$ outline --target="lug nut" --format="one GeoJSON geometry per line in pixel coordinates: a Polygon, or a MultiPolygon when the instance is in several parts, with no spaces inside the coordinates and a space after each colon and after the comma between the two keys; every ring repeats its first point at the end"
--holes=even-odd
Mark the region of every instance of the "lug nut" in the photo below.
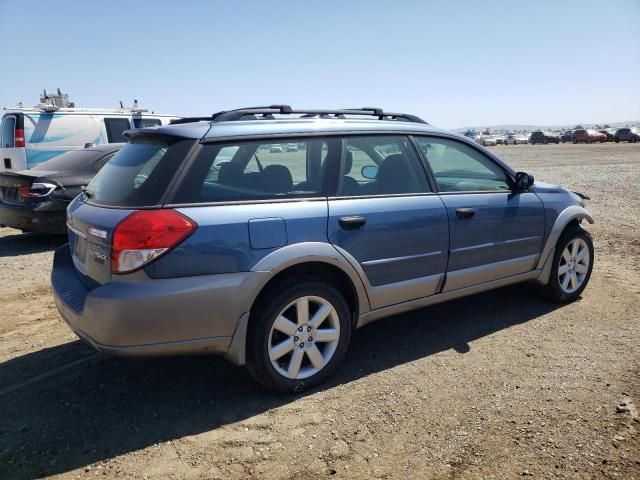
{"type": "Polygon", "coordinates": [[[304,342],[303,342],[301,343],[300,344],[300,348],[304,348],[304,342]]]}
{"type": "Polygon", "coordinates": [[[303,327],[299,327],[298,330],[298,331],[302,332],[303,331],[303,327]]]}
{"type": "Polygon", "coordinates": [[[299,339],[299,337],[298,336],[294,336],[294,341],[296,341],[296,343],[299,339]]]}
{"type": "Polygon", "coordinates": [[[309,332],[311,331],[311,327],[309,325],[307,328],[308,333],[309,332]]]}
{"type": "Polygon", "coordinates": [[[310,342],[314,341],[313,340],[313,339],[310,335],[308,338],[309,343],[310,342]]]}

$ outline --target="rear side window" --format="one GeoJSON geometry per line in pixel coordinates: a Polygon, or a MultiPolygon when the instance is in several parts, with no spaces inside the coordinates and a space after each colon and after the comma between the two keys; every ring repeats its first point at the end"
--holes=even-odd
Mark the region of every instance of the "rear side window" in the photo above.
{"type": "Polygon", "coordinates": [[[315,197],[323,194],[327,187],[328,159],[334,164],[337,157],[339,142],[338,138],[326,139],[313,138],[304,140],[260,141],[208,144],[204,145],[184,178],[172,203],[207,203],[211,202],[315,197]]]}
{"type": "Polygon", "coordinates": [[[124,131],[131,128],[128,118],[105,118],[104,121],[107,134],[108,143],[122,143],[127,142],[128,139],[123,135],[124,131]]]}
{"type": "Polygon", "coordinates": [[[134,129],[135,128],[143,128],[159,126],[161,125],[161,123],[160,119],[148,118],[133,118],[134,129]]]}
{"type": "Polygon", "coordinates": [[[158,205],[166,191],[169,184],[182,163],[189,149],[193,144],[194,140],[179,140],[171,141],[147,138],[137,139],[126,145],[100,170],[87,187],[90,202],[98,205],[122,207],[141,207],[158,205]]]}
{"type": "Polygon", "coordinates": [[[15,144],[15,125],[16,119],[12,116],[8,116],[3,118],[2,125],[1,138],[0,140],[2,148],[13,148],[15,144]]]}

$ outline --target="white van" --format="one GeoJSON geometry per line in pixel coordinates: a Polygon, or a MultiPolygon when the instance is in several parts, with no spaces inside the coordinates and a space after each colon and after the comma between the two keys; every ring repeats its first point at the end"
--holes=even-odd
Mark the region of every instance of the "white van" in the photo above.
{"type": "Polygon", "coordinates": [[[50,98],[45,91],[40,104],[31,108],[21,108],[5,109],[0,127],[0,171],[18,171],[28,169],[67,151],[105,143],[118,143],[128,141],[122,134],[126,129],[149,127],[169,124],[170,120],[180,118],[175,116],[151,113],[137,107],[137,102],[130,108],[108,109],[81,109],[68,102],[66,94],[50,98]],[[63,98],[62,102],[57,98],[63,98]]]}

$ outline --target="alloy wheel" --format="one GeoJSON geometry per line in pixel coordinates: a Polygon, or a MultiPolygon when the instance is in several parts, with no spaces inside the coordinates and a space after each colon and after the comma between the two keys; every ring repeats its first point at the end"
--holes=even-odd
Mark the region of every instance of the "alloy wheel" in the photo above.
{"type": "Polygon", "coordinates": [[[290,379],[304,379],[316,374],[326,366],[334,354],[338,345],[340,337],[340,322],[336,308],[327,300],[318,296],[305,296],[296,299],[290,303],[276,316],[269,334],[268,344],[270,361],[275,370],[283,376],[290,379]]]}
{"type": "Polygon", "coordinates": [[[589,247],[583,238],[573,238],[566,246],[560,258],[558,269],[558,279],[561,289],[566,293],[572,293],[579,289],[585,281],[589,271],[590,257],[589,247]]]}

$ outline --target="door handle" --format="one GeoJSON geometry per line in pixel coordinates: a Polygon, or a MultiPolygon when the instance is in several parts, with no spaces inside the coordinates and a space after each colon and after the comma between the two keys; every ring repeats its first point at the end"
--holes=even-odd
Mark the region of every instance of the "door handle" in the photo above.
{"type": "Polygon", "coordinates": [[[465,219],[473,217],[475,213],[475,209],[473,208],[458,208],[457,210],[456,208],[456,213],[457,217],[461,219],[465,219]]]}
{"type": "Polygon", "coordinates": [[[366,223],[366,218],[361,216],[344,216],[339,219],[339,223],[342,229],[347,230],[356,230],[362,228],[366,223]]]}

